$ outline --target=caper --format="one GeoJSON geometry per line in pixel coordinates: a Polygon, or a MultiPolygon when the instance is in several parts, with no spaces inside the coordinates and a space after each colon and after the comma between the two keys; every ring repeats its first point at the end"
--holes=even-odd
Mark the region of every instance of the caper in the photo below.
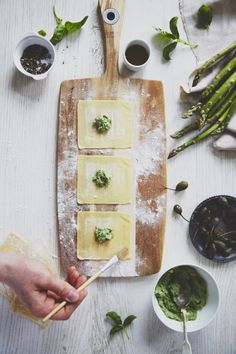
{"type": "Polygon", "coordinates": [[[201,234],[201,235],[206,236],[210,233],[208,231],[203,225],[200,230],[201,234]]]}
{"type": "Polygon", "coordinates": [[[202,207],[200,210],[200,214],[203,215],[207,215],[208,213],[208,208],[205,206],[206,207],[202,207]]]}
{"type": "Polygon", "coordinates": [[[180,215],[182,214],[182,207],[180,205],[176,204],[176,206],[175,204],[173,209],[175,212],[176,213],[180,215]]]}
{"type": "Polygon", "coordinates": [[[210,226],[211,224],[211,219],[208,215],[207,217],[204,217],[201,222],[202,222],[202,224],[206,227],[210,226]]]}
{"type": "Polygon", "coordinates": [[[225,207],[224,208],[228,206],[228,199],[225,197],[221,196],[220,198],[219,196],[218,203],[221,207],[225,207]]]}
{"type": "Polygon", "coordinates": [[[231,254],[232,250],[232,248],[226,248],[223,252],[223,256],[227,257],[231,254]]]}
{"type": "Polygon", "coordinates": [[[203,241],[204,247],[206,249],[207,249],[212,240],[212,237],[210,232],[208,232],[208,233],[205,237],[203,241]]]}
{"type": "Polygon", "coordinates": [[[218,226],[219,227],[215,227],[214,230],[214,236],[219,237],[221,237],[225,232],[226,231],[222,228],[218,226]]]}
{"type": "Polygon", "coordinates": [[[175,191],[182,191],[188,188],[188,182],[186,181],[182,181],[178,183],[175,188],[175,191]]]}
{"type": "Polygon", "coordinates": [[[214,243],[212,243],[208,246],[207,251],[207,256],[211,259],[213,259],[216,254],[216,247],[214,243]]]}
{"type": "Polygon", "coordinates": [[[214,242],[215,246],[216,244],[217,249],[222,250],[224,251],[226,248],[226,244],[222,241],[217,240],[215,241],[214,242]]]}
{"type": "Polygon", "coordinates": [[[182,211],[183,211],[181,206],[177,204],[175,205],[174,205],[173,209],[175,213],[179,214],[185,221],[189,222],[189,220],[188,220],[182,215],[182,211]]]}
{"type": "Polygon", "coordinates": [[[220,221],[219,217],[214,217],[212,220],[212,224],[215,226],[217,226],[220,222],[220,221]]]}

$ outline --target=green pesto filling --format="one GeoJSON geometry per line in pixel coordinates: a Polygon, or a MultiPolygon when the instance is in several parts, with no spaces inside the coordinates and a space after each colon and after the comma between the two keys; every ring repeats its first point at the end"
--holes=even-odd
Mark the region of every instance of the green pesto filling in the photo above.
{"type": "Polygon", "coordinates": [[[96,129],[98,133],[105,133],[111,128],[112,122],[111,118],[105,115],[100,115],[96,117],[93,123],[93,125],[96,129]]]}
{"type": "Polygon", "coordinates": [[[113,235],[112,233],[112,229],[110,228],[103,228],[95,227],[95,238],[98,243],[103,243],[107,241],[112,239],[113,235]]]}
{"type": "Polygon", "coordinates": [[[94,177],[93,177],[92,181],[99,187],[104,187],[108,185],[111,181],[111,177],[108,177],[105,172],[106,171],[101,170],[97,170],[94,177]]]}
{"type": "Polygon", "coordinates": [[[187,312],[187,320],[195,320],[197,317],[197,311],[201,309],[206,305],[207,301],[207,285],[204,279],[200,275],[193,267],[187,266],[179,266],[171,269],[161,277],[155,289],[155,295],[160,307],[164,313],[168,318],[173,319],[178,321],[182,321],[183,319],[181,311],[174,301],[173,298],[178,296],[181,292],[188,292],[189,302],[185,308],[187,312]]]}

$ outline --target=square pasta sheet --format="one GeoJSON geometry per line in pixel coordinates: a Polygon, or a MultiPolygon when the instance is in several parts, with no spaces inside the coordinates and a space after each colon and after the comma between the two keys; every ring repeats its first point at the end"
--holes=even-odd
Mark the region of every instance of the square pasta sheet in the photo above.
{"type": "Polygon", "coordinates": [[[123,100],[81,100],[78,104],[78,145],[80,149],[85,148],[129,148],[132,144],[132,130],[133,110],[131,102],[123,100]],[[111,118],[112,122],[111,127],[107,133],[98,133],[93,125],[95,118],[100,115],[105,115],[111,118]]]}
{"type": "Polygon", "coordinates": [[[77,256],[80,260],[88,259],[91,260],[108,260],[124,248],[128,248],[128,252],[124,259],[130,259],[131,226],[131,219],[128,214],[119,212],[78,212],[78,219],[77,256]],[[110,240],[101,244],[96,241],[95,236],[95,227],[105,228],[111,228],[112,230],[113,238],[110,240]]]}
{"type": "Polygon", "coordinates": [[[131,203],[132,197],[132,166],[131,159],[125,157],[111,156],[80,155],[78,158],[78,167],[77,190],[77,198],[79,204],[122,204],[131,203]],[[111,176],[111,181],[107,186],[99,187],[93,182],[93,178],[98,170],[103,170],[109,178],[111,176]]]}

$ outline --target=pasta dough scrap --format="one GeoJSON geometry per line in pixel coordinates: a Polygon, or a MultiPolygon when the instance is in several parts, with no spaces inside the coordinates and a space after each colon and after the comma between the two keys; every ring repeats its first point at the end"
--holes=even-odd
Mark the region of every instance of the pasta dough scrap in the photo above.
{"type": "Polygon", "coordinates": [[[129,259],[130,257],[131,222],[131,218],[129,214],[118,212],[96,212],[86,211],[78,213],[77,228],[77,257],[81,260],[105,260],[109,259],[116,254],[122,249],[126,247],[128,250],[127,254],[124,259],[129,259]],[[101,228],[108,227],[112,229],[113,237],[112,239],[101,244],[96,241],[94,232],[96,226],[101,228]]]}
{"type": "MultiPolygon", "coordinates": [[[[22,238],[18,235],[14,233],[10,233],[7,237],[3,244],[0,245],[0,258],[2,253],[11,253],[11,254],[27,256],[33,259],[36,259],[41,262],[51,270],[54,276],[58,276],[52,257],[45,246],[41,239],[36,240],[32,241],[26,240],[22,238]]],[[[3,294],[8,299],[11,309],[13,313],[17,313],[31,320],[37,324],[43,327],[48,327],[51,321],[44,323],[37,317],[31,314],[29,310],[25,308],[25,305],[21,302],[12,289],[5,284],[0,284],[0,294],[3,294]]]]}
{"type": "Polygon", "coordinates": [[[125,157],[113,156],[81,155],[78,158],[78,167],[77,190],[77,199],[79,204],[124,204],[131,203],[132,197],[132,176],[131,159],[125,157]],[[104,170],[107,176],[111,177],[111,181],[106,187],[99,187],[92,181],[95,174],[99,169],[104,170]]]}
{"type": "Polygon", "coordinates": [[[79,100],[77,112],[78,114],[78,144],[79,148],[128,148],[132,146],[132,128],[133,108],[131,102],[123,100],[79,100]],[[111,127],[107,133],[98,133],[93,125],[94,119],[99,115],[106,115],[112,119],[111,127]]]}

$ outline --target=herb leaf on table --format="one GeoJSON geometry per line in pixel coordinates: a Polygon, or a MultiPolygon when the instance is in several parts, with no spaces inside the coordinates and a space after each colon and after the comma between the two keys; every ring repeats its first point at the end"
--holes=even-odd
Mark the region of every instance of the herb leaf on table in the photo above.
{"type": "Polygon", "coordinates": [[[174,17],[170,20],[169,27],[170,25],[170,29],[175,38],[179,38],[179,34],[177,26],[178,17],[174,17]]]}
{"type": "Polygon", "coordinates": [[[50,40],[50,42],[54,45],[55,45],[61,41],[65,36],[67,33],[67,31],[64,25],[63,24],[59,24],[55,27],[53,35],[50,40]]]}
{"type": "Polygon", "coordinates": [[[130,315],[124,320],[123,325],[125,327],[126,327],[133,322],[136,318],[136,316],[134,315],[130,315]]]}
{"type": "Polygon", "coordinates": [[[122,324],[122,321],[120,316],[114,311],[111,311],[107,313],[106,316],[111,318],[113,320],[119,325],[122,324]]]}
{"type": "Polygon", "coordinates": [[[68,21],[65,23],[65,27],[68,32],[68,33],[72,33],[76,31],[81,29],[81,28],[85,23],[87,20],[88,16],[86,16],[79,22],[72,22],[68,21]]]}
{"type": "Polygon", "coordinates": [[[213,16],[213,12],[212,7],[207,4],[203,4],[198,10],[197,17],[198,21],[197,25],[199,28],[208,29],[212,21],[213,16]]]}
{"type": "Polygon", "coordinates": [[[106,316],[110,318],[116,323],[114,327],[110,330],[110,336],[112,336],[113,337],[116,333],[123,330],[128,339],[130,339],[128,334],[126,330],[126,327],[132,323],[137,317],[133,315],[128,315],[130,316],[126,317],[124,321],[122,323],[122,320],[119,314],[118,314],[114,311],[109,311],[111,312],[107,312],[106,316]]]}
{"type": "Polygon", "coordinates": [[[195,48],[197,45],[188,43],[187,41],[181,39],[179,33],[177,25],[178,19],[177,15],[169,21],[170,32],[168,32],[160,28],[155,28],[158,33],[161,39],[169,42],[169,43],[163,50],[163,55],[164,59],[168,61],[171,59],[170,54],[176,47],[178,43],[181,43],[188,46],[195,48]]]}
{"type": "MultiPolygon", "coordinates": [[[[55,4],[53,7],[53,12],[55,19],[57,23],[50,41],[53,45],[55,45],[61,41],[67,34],[75,32],[80,30],[87,20],[89,16],[85,16],[81,21],[77,22],[66,21],[63,25],[63,19],[58,17],[56,13],[55,4]]],[[[45,36],[46,34],[47,33],[43,30],[38,31],[39,35],[45,36]]]]}
{"type": "Polygon", "coordinates": [[[167,61],[171,60],[170,55],[171,52],[176,48],[177,44],[177,42],[173,42],[169,44],[163,49],[163,56],[167,61]]]}

